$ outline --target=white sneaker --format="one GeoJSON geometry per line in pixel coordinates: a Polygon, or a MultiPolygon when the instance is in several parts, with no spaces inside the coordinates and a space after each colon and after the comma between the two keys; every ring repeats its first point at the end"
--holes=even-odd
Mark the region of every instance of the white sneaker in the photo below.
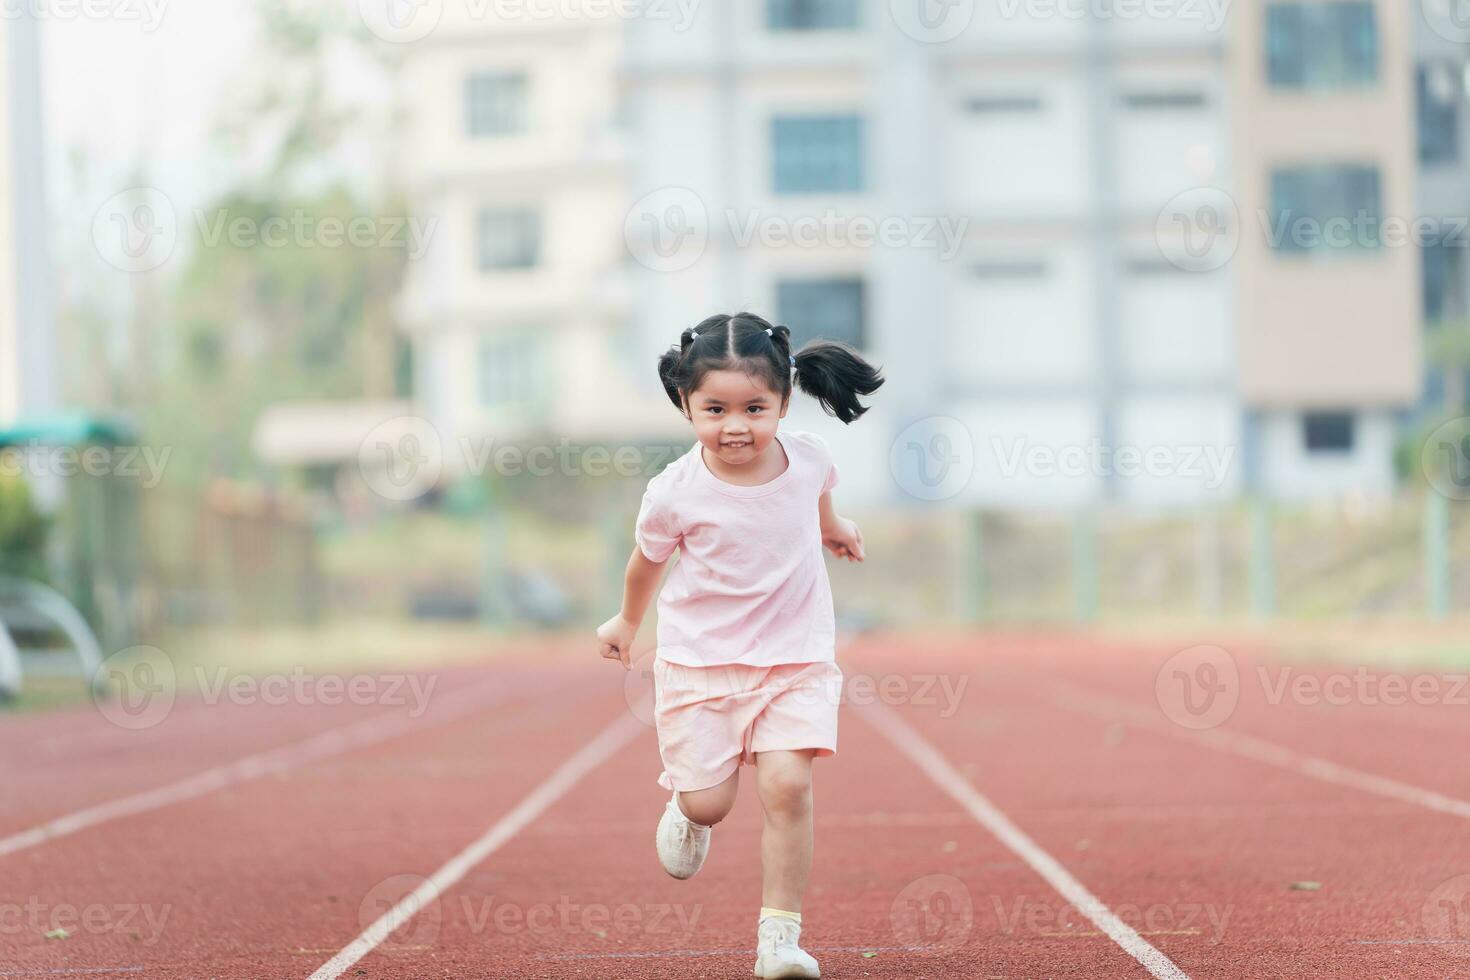
{"type": "Polygon", "coordinates": [[[659,860],[668,874],[678,879],[688,879],[700,870],[708,852],[711,827],[697,824],[684,815],[677,804],[677,793],[674,794],[660,820],[656,835],[656,846],[659,860]]]}
{"type": "Polygon", "coordinates": [[[753,972],[755,977],[771,980],[778,978],[820,978],[819,962],[799,947],[801,927],[797,921],[783,916],[769,916],[759,922],[757,959],[753,972]]]}

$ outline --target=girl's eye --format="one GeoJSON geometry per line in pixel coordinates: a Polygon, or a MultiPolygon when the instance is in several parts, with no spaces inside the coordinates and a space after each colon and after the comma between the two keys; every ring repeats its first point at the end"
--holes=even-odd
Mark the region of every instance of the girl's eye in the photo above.
{"type": "Polygon", "coordinates": [[[712,414],[718,414],[723,410],[717,407],[711,407],[708,411],[712,414]]]}
{"type": "Polygon", "coordinates": [[[760,412],[763,408],[763,406],[751,406],[749,410],[754,413],[760,412]]]}

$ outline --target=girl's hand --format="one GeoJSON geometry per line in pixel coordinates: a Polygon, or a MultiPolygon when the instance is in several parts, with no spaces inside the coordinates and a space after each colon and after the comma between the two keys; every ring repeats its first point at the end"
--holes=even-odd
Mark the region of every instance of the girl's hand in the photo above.
{"type": "Polygon", "coordinates": [[[822,536],[823,545],[831,551],[835,556],[857,562],[863,562],[865,555],[862,535],[856,524],[851,520],[839,517],[834,524],[823,529],[822,536]]]}
{"type": "Polygon", "coordinates": [[[631,669],[631,649],[638,628],[619,614],[606,622],[596,630],[596,634],[600,647],[601,656],[606,659],[619,660],[627,671],[631,669]]]}

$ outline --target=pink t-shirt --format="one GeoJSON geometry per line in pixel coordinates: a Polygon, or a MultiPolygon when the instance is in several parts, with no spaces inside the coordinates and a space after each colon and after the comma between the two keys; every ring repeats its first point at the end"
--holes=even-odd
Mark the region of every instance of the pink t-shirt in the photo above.
{"type": "Polygon", "coordinates": [[[838,483],[838,474],[825,440],[813,433],[777,430],[790,464],[782,474],[760,486],[737,486],[718,479],[703,460],[700,443],[649,482],[634,533],[640,549],[651,561],[664,562],[679,548],[681,556],[663,586],[658,605],[657,658],[684,666],[713,666],[735,663],[757,666],[834,661],[835,629],[831,590],[821,544],[817,498],[838,483]]]}

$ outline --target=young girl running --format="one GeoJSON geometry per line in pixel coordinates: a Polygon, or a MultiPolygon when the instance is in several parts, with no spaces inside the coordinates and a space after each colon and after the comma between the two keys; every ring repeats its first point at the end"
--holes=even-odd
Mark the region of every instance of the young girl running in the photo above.
{"type": "Polygon", "coordinates": [[[664,869],[677,879],[691,878],[704,863],[712,829],[735,803],[740,766],[753,763],[764,816],[762,843],[763,886],[755,977],[818,978],[820,966],[799,944],[801,912],[813,851],[811,759],[835,754],[842,675],[835,662],[832,596],[821,547],[853,562],[864,560],[863,537],[854,523],[836,514],[830,492],[839,478],[826,443],[816,434],[779,430],[795,382],[846,425],[868,410],[857,401],[883,384],[880,373],[845,345],[813,341],[792,355],[789,330],[749,313],[713,316],[682,334],[680,346],[662,354],[657,369],[666,392],[694,427],[696,446],[650,481],[641,504],[621,612],[596,630],[602,655],[630,667],[631,646],[667,562],[676,549],[683,552],[659,600],[654,716],[664,771],[657,781],[673,794],[658,825],[655,847],[664,869]]]}

